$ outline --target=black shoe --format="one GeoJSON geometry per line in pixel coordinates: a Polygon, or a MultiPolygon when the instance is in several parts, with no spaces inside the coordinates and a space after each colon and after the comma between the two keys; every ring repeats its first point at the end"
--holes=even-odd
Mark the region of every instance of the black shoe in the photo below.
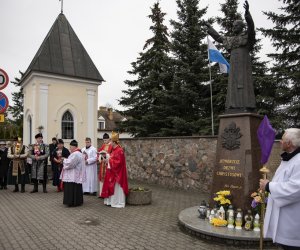
{"type": "Polygon", "coordinates": [[[0,190],[4,189],[3,185],[2,187],[1,185],[0,190]]]}
{"type": "Polygon", "coordinates": [[[97,192],[93,192],[92,195],[95,196],[97,195],[97,192]]]}
{"type": "Polygon", "coordinates": [[[38,182],[36,181],[34,181],[34,186],[33,190],[29,193],[34,193],[38,192],[38,182]]]}
{"type": "Polygon", "coordinates": [[[47,193],[46,185],[47,184],[43,183],[43,193],[47,193]]]}
{"type": "Polygon", "coordinates": [[[25,186],[21,186],[21,193],[25,193],[25,186]]]}
{"type": "Polygon", "coordinates": [[[84,192],[83,195],[89,195],[91,193],[87,192],[84,192]]]}
{"type": "Polygon", "coordinates": [[[13,192],[19,192],[19,188],[18,185],[15,185],[15,190],[14,188],[13,192]]]}
{"type": "Polygon", "coordinates": [[[7,190],[7,186],[4,186],[3,189],[6,190],[7,190]]]}

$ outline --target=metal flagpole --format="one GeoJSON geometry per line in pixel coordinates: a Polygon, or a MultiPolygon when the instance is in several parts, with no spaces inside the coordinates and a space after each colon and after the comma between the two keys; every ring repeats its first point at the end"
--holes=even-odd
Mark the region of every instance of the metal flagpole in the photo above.
{"type": "MultiPolygon", "coordinates": [[[[211,122],[212,132],[212,136],[214,136],[214,129],[213,114],[213,107],[212,92],[212,87],[211,72],[211,67],[209,55],[209,47],[208,49],[208,57],[209,71],[209,75],[210,81],[209,79],[210,85],[210,91],[211,107],[211,122]]],[[[207,37],[207,43],[208,41],[208,35],[207,37]]]]}

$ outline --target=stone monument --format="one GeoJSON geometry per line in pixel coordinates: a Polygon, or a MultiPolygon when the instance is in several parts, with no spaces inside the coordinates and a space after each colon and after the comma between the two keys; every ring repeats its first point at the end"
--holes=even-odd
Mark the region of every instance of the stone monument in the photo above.
{"type": "Polygon", "coordinates": [[[254,24],[249,9],[249,4],[245,0],[245,19],[248,27],[244,31],[245,25],[242,20],[236,20],[233,24],[233,36],[222,36],[215,31],[211,25],[207,24],[209,34],[218,42],[223,44],[225,48],[230,54],[230,68],[225,109],[225,114],[220,116],[220,124],[219,128],[217,149],[216,162],[213,175],[213,180],[211,192],[212,199],[215,193],[221,190],[230,190],[232,195],[232,202],[235,208],[241,207],[244,211],[249,208],[251,204],[250,194],[257,190],[260,176],[260,148],[256,133],[262,117],[255,113],[255,99],[252,76],[252,70],[250,52],[253,48],[255,41],[255,31],[254,24]]]}

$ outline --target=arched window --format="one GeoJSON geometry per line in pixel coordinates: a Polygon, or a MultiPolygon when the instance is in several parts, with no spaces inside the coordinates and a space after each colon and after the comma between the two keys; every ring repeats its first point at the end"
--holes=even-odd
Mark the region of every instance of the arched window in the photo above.
{"type": "Polygon", "coordinates": [[[72,114],[68,111],[67,111],[63,114],[62,119],[61,127],[62,131],[62,139],[73,139],[74,137],[74,122],[72,114]]]}

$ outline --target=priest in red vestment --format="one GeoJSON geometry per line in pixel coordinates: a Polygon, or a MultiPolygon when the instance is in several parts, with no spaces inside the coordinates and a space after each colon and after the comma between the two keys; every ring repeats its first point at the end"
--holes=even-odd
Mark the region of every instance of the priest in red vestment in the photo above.
{"type": "Polygon", "coordinates": [[[105,198],[103,203],[112,207],[121,208],[125,207],[125,202],[126,202],[125,198],[128,194],[128,184],[127,175],[126,162],[124,152],[122,148],[119,143],[119,134],[112,131],[112,138],[111,136],[112,144],[112,152],[106,154],[107,169],[103,186],[101,197],[105,198]]]}

